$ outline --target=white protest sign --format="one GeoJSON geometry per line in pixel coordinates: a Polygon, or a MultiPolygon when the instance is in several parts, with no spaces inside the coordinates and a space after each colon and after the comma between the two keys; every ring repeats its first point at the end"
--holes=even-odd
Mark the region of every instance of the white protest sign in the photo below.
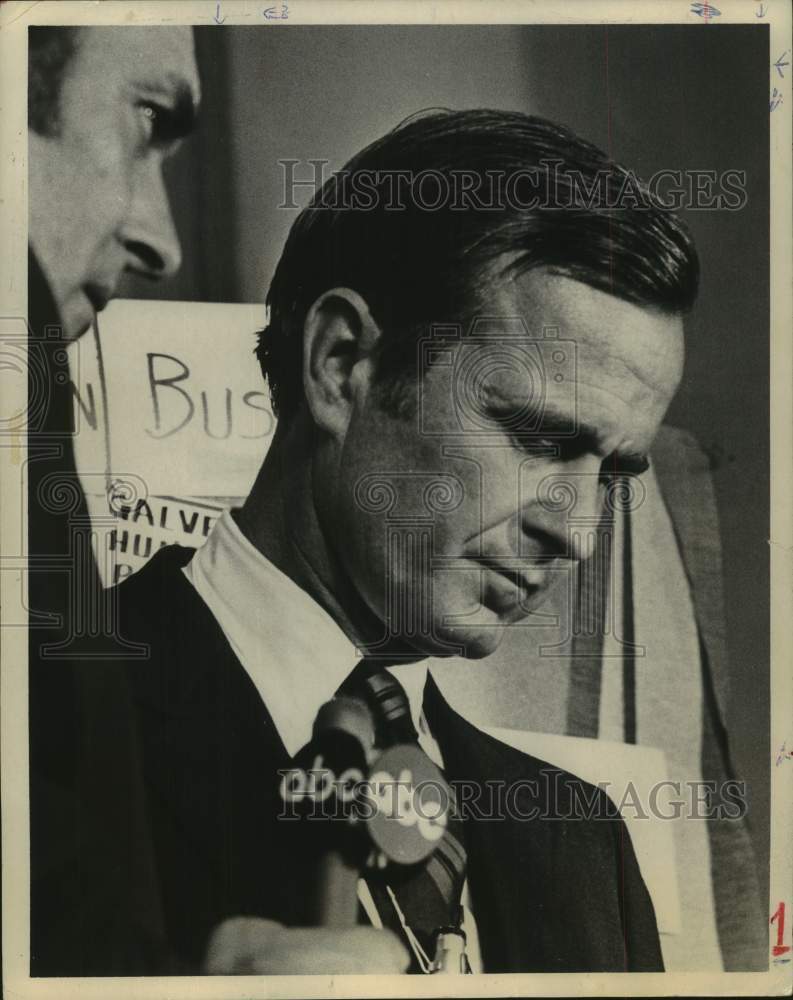
{"type": "Polygon", "coordinates": [[[270,443],[275,426],[267,390],[254,355],[256,331],[264,325],[264,308],[257,305],[115,300],[99,318],[96,338],[89,333],[70,346],[70,370],[75,393],[75,457],[97,537],[97,557],[105,584],[113,583],[139,568],[163,544],[201,545],[222,508],[248,493],[270,443]]]}

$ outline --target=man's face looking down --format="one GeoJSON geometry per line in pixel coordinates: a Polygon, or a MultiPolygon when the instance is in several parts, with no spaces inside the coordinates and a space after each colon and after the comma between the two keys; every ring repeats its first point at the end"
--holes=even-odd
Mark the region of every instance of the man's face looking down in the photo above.
{"type": "Polygon", "coordinates": [[[191,28],[80,29],[76,51],[66,66],[60,92],[58,125],[46,135],[29,130],[30,242],[50,284],[68,340],[80,336],[112,296],[125,270],[155,278],[171,276],[180,266],[181,254],[162,175],[164,161],[192,126],[200,91],[191,28]]]}
{"type": "MultiPolygon", "coordinates": [[[[451,391],[449,358],[424,366],[409,417],[393,415],[382,407],[373,365],[367,359],[357,362],[350,375],[348,416],[321,446],[314,473],[315,499],[325,536],[362,601],[374,615],[421,652],[483,657],[497,649],[507,626],[517,623],[540,604],[568,561],[586,557],[576,533],[568,530],[570,516],[598,520],[604,501],[603,472],[639,471],[679,382],[683,360],[682,318],[627,302],[571,279],[538,270],[496,285],[482,317],[522,317],[529,332],[527,347],[549,327],[558,328],[562,351],[574,344],[575,364],[563,363],[538,380],[536,364],[514,364],[515,343],[476,346],[476,373],[463,393],[451,391]],[[476,426],[461,427],[460,406],[465,391],[474,402],[476,426]],[[575,491],[574,505],[559,501],[559,488],[575,491]],[[533,411],[528,434],[519,416],[533,411]],[[432,542],[418,540],[429,524],[432,542]],[[444,484],[432,496],[426,491],[433,482],[444,484]],[[559,436],[562,428],[577,428],[574,436],[559,436]]],[[[467,351],[465,330],[452,352],[467,351]]]]}

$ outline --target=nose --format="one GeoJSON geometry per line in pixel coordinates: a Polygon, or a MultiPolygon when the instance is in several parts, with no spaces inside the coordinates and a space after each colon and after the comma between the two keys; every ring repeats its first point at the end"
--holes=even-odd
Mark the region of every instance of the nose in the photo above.
{"type": "Polygon", "coordinates": [[[122,228],[121,238],[130,260],[128,265],[131,271],[156,279],[171,277],[178,272],[182,260],[180,243],[172,215],[161,164],[152,164],[152,169],[141,172],[133,197],[128,217],[122,228]]]}
{"type": "Polygon", "coordinates": [[[576,462],[572,462],[562,471],[550,472],[538,481],[534,481],[525,493],[522,513],[525,535],[529,538],[543,537],[547,554],[573,560],[584,560],[592,554],[595,538],[602,515],[604,494],[600,473],[600,460],[592,457],[576,462]]]}

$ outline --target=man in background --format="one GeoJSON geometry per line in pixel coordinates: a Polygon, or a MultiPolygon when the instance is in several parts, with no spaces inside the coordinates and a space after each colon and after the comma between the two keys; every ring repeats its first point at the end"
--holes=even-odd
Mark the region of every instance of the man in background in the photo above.
{"type": "MultiPolygon", "coordinates": [[[[74,463],[72,398],[66,346],[86,333],[127,272],[157,280],[174,274],[180,264],[180,249],[164,184],[163,164],[193,125],[200,92],[191,28],[32,27],[29,31],[28,145],[29,155],[29,419],[27,472],[32,914],[31,919],[31,972],[40,975],[75,972],[75,935],[101,933],[107,914],[93,927],[78,882],[75,859],[90,808],[100,808],[96,787],[86,788],[79,773],[80,744],[90,752],[93,727],[111,726],[130,735],[126,743],[117,740],[118,754],[107,761],[102,783],[109,788],[125,774],[134,788],[135,752],[130,726],[130,711],[123,688],[102,689],[96,673],[74,663],[78,656],[87,660],[116,641],[91,550],[87,509],[74,463]]],[[[120,836],[132,836],[122,811],[114,815],[109,799],[103,804],[110,827],[120,836]]]]}

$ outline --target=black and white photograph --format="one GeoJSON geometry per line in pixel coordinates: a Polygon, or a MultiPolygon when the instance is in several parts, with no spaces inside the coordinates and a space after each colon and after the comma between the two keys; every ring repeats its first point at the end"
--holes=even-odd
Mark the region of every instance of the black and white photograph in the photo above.
{"type": "Polygon", "coordinates": [[[793,337],[791,333],[791,9],[782,0],[642,3],[318,2],[8,2],[0,10],[2,281],[0,348],[3,978],[9,997],[199,997],[791,995],[793,749],[790,623],[793,616],[793,337]]]}

